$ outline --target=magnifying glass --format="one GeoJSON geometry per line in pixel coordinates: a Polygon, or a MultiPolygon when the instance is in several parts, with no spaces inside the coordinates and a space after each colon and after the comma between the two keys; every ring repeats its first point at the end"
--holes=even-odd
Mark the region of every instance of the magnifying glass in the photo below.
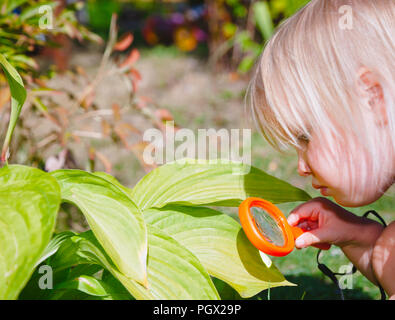
{"type": "MultiPolygon", "coordinates": [[[[289,254],[294,249],[295,243],[295,239],[305,232],[304,230],[298,227],[290,226],[281,210],[269,201],[259,198],[251,197],[243,201],[239,207],[239,218],[244,231],[250,241],[256,248],[265,253],[272,256],[284,256],[289,254]]],[[[314,246],[320,249],[327,250],[330,248],[331,244],[318,244],[314,246]]]]}

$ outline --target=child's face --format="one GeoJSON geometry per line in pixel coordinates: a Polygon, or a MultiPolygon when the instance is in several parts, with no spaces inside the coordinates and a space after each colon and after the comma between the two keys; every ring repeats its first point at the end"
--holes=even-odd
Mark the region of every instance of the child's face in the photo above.
{"type": "Polygon", "coordinates": [[[312,184],[314,188],[319,189],[323,196],[332,196],[337,203],[344,206],[353,207],[362,206],[375,201],[383,194],[379,192],[376,187],[368,185],[363,181],[361,172],[366,169],[361,167],[360,163],[354,163],[347,165],[348,157],[350,153],[358,152],[359,160],[364,154],[360,152],[363,148],[358,148],[357,141],[350,146],[345,146],[343,141],[335,141],[336,145],[341,145],[341,149],[346,151],[339,153],[339,163],[343,165],[345,169],[339,170],[338,165],[335,161],[327,160],[331,157],[325,156],[327,151],[325,142],[320,139],[320,135],[313,135],[310,140],[303,143],[303,149],[298,149],[298,173],[302,176],[307,176],[312,175],[312,184]],[[352,192],[352,186],[351,179],[352,173],[356,175],[356,188],[354,194],[352,192]]]}

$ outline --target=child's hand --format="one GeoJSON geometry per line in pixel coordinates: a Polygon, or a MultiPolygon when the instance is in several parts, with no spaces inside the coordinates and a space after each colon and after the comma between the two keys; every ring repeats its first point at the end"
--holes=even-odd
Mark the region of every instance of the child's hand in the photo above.
{"type": "Polygon", "coordinates": [[[296,226],[308,231],[296,239],[295,244],[296,248],[303,248],[320,243],[327,243],[336,245],[342,247],[351,243],[356,239],[357,228],[354,226],[361,226],[365,224],[365,219],[361,218],[346,210],[338,205],[327,199],[322,197],[318,197],[300,205],[293,210],[288,217],[288,221],[291,226],[296,226]]]}

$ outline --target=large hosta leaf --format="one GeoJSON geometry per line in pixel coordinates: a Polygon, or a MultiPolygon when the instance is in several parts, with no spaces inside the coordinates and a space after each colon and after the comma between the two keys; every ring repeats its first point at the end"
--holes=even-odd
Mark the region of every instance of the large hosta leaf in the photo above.
{"type": "Polygon", "coordinates": [[[104,179],[118,187],[122,190],[128,195],[130,195],[131,190],[128,188],[124,186],[113,176],[107,173],[98,171],[99,172],[94,172],[93,174],[104,179]]]}
{"type": "Polygon", "coordinates": [[[37,169],[13,165],[0,168],[0,299],[15,299],[30,277],[37,262],[47,245],[51,237],[60,203],[60,191],[58,183],[51,175],[37,169]]]}
{"type": "Polygon", "coordinates": [[[91,228],[100,243],[104,248],[116,266],[124,275],[141,283],[146,285],[147,279],[146,263],[147,259],[147,232],[145,223],[142,214],[128,195],[116,185],[98,176],[83,171],[75,170],[60,170],[52,173],[59,183],[61,187],[62,199],[74,203],[84,214],[91,228]]]}
{"type": "Polygon", "coordinates": [[[164,231],[192,252],[196,256],[211,275],[226,282],[239,292],[242,297],[250,297],[267,288],[287,285],[291,285],[271,262],[267,256],[263,262],[258,250],[249,242],[238,222],[227,215],[212,209],[205,208],[170,205],[160,209],[148,209],[144,211],[146,222],[164,231]]]}
{"type": "Polygon", "coordinates": [[[164,165],[152,171],[141,180],[132,190],[131,195],[135,202],[142,210],[152,207],[162,207],[169,203],[176,203],[188,205],[194,205],[213,204],[225,206],[238,206],[245,198],[254,196],[263,198],[274,203],[309,200],[310,196],[302,190],[295,187],[288,183],[269,175],[258,169],[244,164],[222,160],[195,160],[187,159],[183,164],[176,162],[164,165]]]}
{"type": "Polygon", "coordinates": [[[100,264],[122,283],[136,299],[219,299],[218,294],[208,274],[197,258],[188,250],[163,232],[153,227],[148,227],[149,242],[148,273],[148,289],[138,283],[126,277],[117,269],[96,239],[91,231],[78,235],[72,237],[60,247],[58,251],[48,263],[55,269],[62,269],[76,264],[91,263],[100,264]]]}

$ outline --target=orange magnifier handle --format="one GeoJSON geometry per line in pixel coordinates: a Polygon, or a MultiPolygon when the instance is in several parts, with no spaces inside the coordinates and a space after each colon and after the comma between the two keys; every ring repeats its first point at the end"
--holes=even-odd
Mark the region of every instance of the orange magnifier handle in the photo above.
{"type": "MultiPolygon", "coordinates": [[[[274,256],[284,256],[290,253],[294,249],[295,243],[295,239],[305,232],[304,230],[298,227],[294,227],[289,225],[286,218],[279,208],[270,202],[261,198],[251,197],[242,202],[239,207],[239,214],[240,222],[246,235],[250,241],[256,248],[265,253],[274,256]],[[272,220],[272,224],[268,224],[269,228],[275,229],[276,239],[271,239],[270,233],[265,232],[257,219],[251,212],[253,207],[261,209],[265,217],[262,223],[267,223],[267,221],[272,220]],[[281,243],[278,243],[278,238],[281,237],[281,243]]],[[[313,245],[319,249],[328,250],[332,245],[324,243],[324,244],[313,245]]]]}

